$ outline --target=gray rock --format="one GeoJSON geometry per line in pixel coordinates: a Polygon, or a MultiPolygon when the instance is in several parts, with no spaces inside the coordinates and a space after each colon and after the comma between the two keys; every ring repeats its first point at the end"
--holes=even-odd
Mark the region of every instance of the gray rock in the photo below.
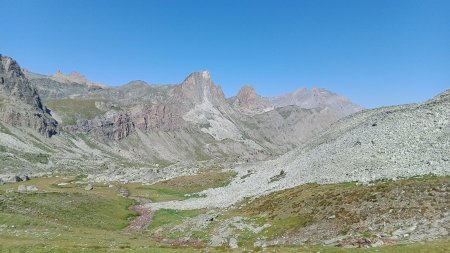
{"type": "Polygon", "coordinates": [[[229,247],[233,249],[234,249],[238,248],[238,244],[236,239],[234,238],[230,238],[229,241],[229,247]]]}
{"type": "Polygon", "coordinates": [[[30,127],[37,131],[43,135],[50,137],[58,132],[58,124],[54,118],[48,113],[47,109],[43,104],[39,96],[35,87],[29,83],[17,62],[11,58],[0,55],[0,94],[4,95],[11,103],[6,103],[3,101],[0,113],[0,119],[10,125],[15,126],[30,127]]]}
{"type": "Polygon", "coordinates": [[[21,192],[26,192],[27,191],[27,187],[24,185],[19,185],[18,187],[18,191],[21,192]]]}
{"type": "Polygon", "coordinates": [[[21,177],[17,176],[15,176],[14,179],[15,182],[22,182],[23,180],[21,177]]]}
{"type": "Polygon", "coordinates": [[[128,197],[129,195],[129,191],[125,188],[121,187],[119,190],[119,195],[121,195],[123,197],[128,197]]]}
{"type": "Polygon", "coordinates": [[[4,185],[4,182],[1,178],[0,181],[0,186],[4,185]]]}
{"type": "Polygon", "coordinates": [[[38,190],[38,188],[34,185],[28,185],[30,186],[26,186],[26,191],[33,192],[39,191],[38,190]]]}
{"type": "Polygon", "coordinates": [[[85,188],[86,192],[87,191],[93,190],[93,185],[92,184],[88,184],[85,188]]]}
{"type": "Polygon", "coordinates": [[[34,185],[24,186],[26,185],[19,185],[18,187],[18,191],[23,193],[24,192],[34,192],[38,191],[38,188],[34,185]]]}

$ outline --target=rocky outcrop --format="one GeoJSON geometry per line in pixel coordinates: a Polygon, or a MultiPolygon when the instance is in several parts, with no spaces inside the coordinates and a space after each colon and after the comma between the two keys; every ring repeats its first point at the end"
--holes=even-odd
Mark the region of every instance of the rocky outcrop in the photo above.
{"type": "Polygon", "coordinates": [[[179,85],[175,88],[173,92],[173,96],[171,100],[172,103],[176,103],[186,105],[188,109],[194,105],[198,105],[203,103],[206,101],[210,102],[212,105],[217,106],[221,105],[225,103],[225,99],[224,94],[220,86],[214,85],[209,72],[205,71],[201,72],[195,72],[190,75],[179,85]]]}
{"type": "Polygon", "coordinates": [[[234,108],[238,108],[245,113],[259,113],[267,111],[273,109],[272,103],[266,99],[265,99],[258,95],[253,87],[249,86],[243,86],[235,97],[231,98],[230,100],[234,108]]]}
{"type": "Polygon", "coordinates": [[[89,133],[98,139],[111,140],[121,140],[127,137],[133,133],[138,129],[144,132],[157,131],[174,131],[185,127],[184,121],[175,112],[175,111],[171,105],[149,105],[142,104],[135,106],[126,111],[117,112],[111,111],[100,117],[97,117],[91,120],[79,120],[76,126],[69,127],[70,131],[89,133]]]}
{"type": "Polygon", "coordinates": [[[48,112],[44,106],[35,88],[29,82],[23,73],[17,62],[10,58],[0,55],[0,98],[3,100],[0,108],[0,119],[10,125],[17,127],[28,127],[36,130],[43,135],[50,137],[58,132],[58,123],[48,112]]]}
{"type": "Polygon", "coordinates": [[[327,107],[331,109],[336,111],[340,117],[344,117],[356,112],[360,111],[363,109],[361,106],[354,104],[346,98],[338,95],[325,89],[319,88],[305,89],[307,88],[302,88],[294,92],[279,96],[275,97],[269,98],[273,105],[277,107],[281,107],[291,105],[296,105],[302,108],[310,109],[313,108],[322,108],[327,107]]]}
{"type": "Polygon", "coordinates": [[[187,77],[184,81],[173,89],[170,96],[165,102],[151,105],[143,103],[139,103],[124,111],[120,112],[110,112],[101,117],[98,117],[92,120],[82,120],[71,130],[80,131],[93,134],[102,139],[107,139],[120,140],[128,136],[138,129],[144,132],[175,131],[184,128],[194,127],[186,122],[182,117],[188,110],[206,102],[213,107],[219,107],[226,104],[223,92],[220,87],[214,85],[208,72],[196,72],[187,77]]]}

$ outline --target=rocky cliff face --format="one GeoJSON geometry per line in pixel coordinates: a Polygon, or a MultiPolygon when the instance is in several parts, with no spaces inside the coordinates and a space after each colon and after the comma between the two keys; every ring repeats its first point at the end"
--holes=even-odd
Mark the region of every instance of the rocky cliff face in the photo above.
{"type": "Polygon", "coordinates": [[[251,114],[255,113],[259,113],[271,110],[273,107],[272,103],[266,99],[265,99],[258,95],[253,87],[249,86],[243,86],[235,97],[231,98],[230,100],[234,108],[240,109],[245,113],[251,114]]]}
{"type": "MultiPolygon", "coordinates": [[[[90,120],[83,120],[72,130],[82,130],[87,133],[95,133],[96,136],[102,139],[109,139],[120,140],[128,136],[138,129],[143,132],[174,131],[182,129],[197,127],[193,121],[194,125],[188,123],[185,116],[190,111],[195,110],[203,105],[211,109],[222,106],[226,104],[223,92],[220,87],[214,85],[212,81],[209,72],[196,72],[187,77],[181,84],[175,86],[171,92],[168,99],[164,102],[155,104],[139,103],[121,112],[110,112],[103,116],[90,120]]],[[[201,113],[208,113],[208,109],[204,108],[201,113]]]]}
{"type": "Polygon", "coordinates": [[[209,72],[205,71],[202,72],[195,72],[190,75],[179,85],[174,89],[172,101],[176,103],[181,103],[185,105],[197,105],[201,104],[205,102],[209,102],[216,107],[225,103],[225,99],[224,94],[222,90],[219,86],[214,85],[209,72]]]}
{"type": "Polygon", "coordinates": [[[2,98],[2,103],[0,107],[0,116],[3,121],[13,126],[33,128],[43,135],[50,137],[58,132],[58,123],[51,116],[43,105],[39,96],[35,88],[30,84],[17,63],[11,58],[0,55],[0,95],[2,98]]]}
{"type": "Polygon", "coordinates": [[[129,109],[129,110],[117,112],[113,111],[109,111],[105,115],[89,120],[83,119],[78,121],[76,126],[69,127],[70,131],[77,132],[81,131],[92,135],[98,139],[107,140],[121,140],[127,137],[133,133],[138,129],[142,131],[142,132],[173,131],[180,129],[186,126],[180,117],[175,112],[173,106],[161,104],[159,105],[150,105],[140,104],[129,109]]]}
{"type": "Polygon", "coordinates": [[[65,75],[61,73],[51,76],[41,75],[26,71],[26,75],[36,87],[54,113],[62,123],[65,130],[71,133],[81,133],[107,145],[112,142],[128,150],[139,150],[139,157],[149,157],[172,161],[219,158],[244,159],[264,159],[278,155],[298,146],[313,135],[342,117],[321,103],[304,108],[289,106],[275,109],[271,101],[258,95],[252,87],[244,86],[235,97],[226,100],[220,86],[214,84],[209,71],[194,72],[178,85],[150,85],[142,81],[134,81],[119,87],[94,86],[91,81],[76,73],[65,75]]]}

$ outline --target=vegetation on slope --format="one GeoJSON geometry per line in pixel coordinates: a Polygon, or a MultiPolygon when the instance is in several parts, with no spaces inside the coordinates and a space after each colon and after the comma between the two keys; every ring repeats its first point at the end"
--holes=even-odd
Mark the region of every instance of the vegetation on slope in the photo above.
{"type": "Polygon", "coordinates": [[[174,200],[182,200],[191,197],[196,197],[196,193],[209,188],[215,188],[227,185],[236,174],[233,172],[227,172],[212,170],[195,175],[189,176],[183,176],[149,185],[133,184],[129,184],[128,187],[131,195],[148,198],[153,202],[160,202],[174,200]]]}
{"type": "MultiPolygon", "coordinates": [[[[183,239],[184,233],[173,234],[178,239],[157,237],[154,232],[161,228],[175,227],[190,219],[206,213],[206,210],[177,211],[173,210],[158,210],[155,214],[149,230],[138,233],[126,233],[123,229],[136,214],[128,210],[132,200],[118,196],[118,189],[122,187],[133,189],[131,185],[116,184],[112,187],[102,184],[95,184],[93,191],[86,191],[84,177],[69,177],[35,178],[26,182],[10,183],[0,186],[0,252],[7,252],[188,252],[241,252],[246,251],[287,252],[445,252],[450,246],[450,241],[439,241],[358,249],[350,249],[321,245],[303,246],[284,245],[280,246],[256,247],[251,243],[258,238],[300,237],[303,228],[319,223],[320,219],[337,226],[350,226],[350,230],[366,215],[355,208],[371,203],[375,205],[370,212],[380,216],[384,215],[384,209],[376,205],[389,204],[395,207],[398,203],[396,196],[404,202],[418,203],[421,207],[438,212],[442,208],[448,208],[448,203],[436,203],[444,197],[443,187],[449,183],[450,177],[429,177],[377,183],[367,186],[350,183],[333,185],[306,185],[271,194],[252,201],[248,201],[226,211],[201,231],[189,231],[199,239],[206,240],[223,221],[235,217],[249,218],[259,225],[270,223],[271,225],[255,235],[248,231],[235,231],[241,249],[231,250],[225,247],[206,247],[204,243],[193,244],[183,239]],[[19,193],[16,188],[20,185],[36,185],[39,190],[33,193],[19,193]],[[333,212],[336,218],[328,219],[333,212]],[[424,198],[427,194],[431,199],[424,198]]],[[[164,186],[172,191],[193,191],[199,189],[193,177],[158,183],[160,187],[164,186]]],[[[407,218],[416,215],[416,208],[408,208],[406,203],[401,213],[394,207],[393,217],[407,218]]],[[[208,172],[210,177],[224,178],[220,172],[208,172]]],[[[372,237],[373,235],[361,229],[363,236],[372,237]]],[[[207,174],[197,176],[196,180],[204,180],[207,174]]],[[[210,185],[220,185],[214,179],[210,185]]],[[[421,214],[427,216],[426,211],[421,214]]]]}
{"type": "Polygon", "coordinates": [[[46,102],[47,107],[54,111],[58,116],[62,118],[62,126],[72,125],[76,124],[78,119],[92,119],[103,114],[104,112],[96,107],[95,104],[96,100],[86,99],[80,99],[68,99],[50,100],[46,102]]]}
{"type": "MultiPolygon", "coordinates": [[[[246,201],[220,215],[219,218],[209,224],[207,235],[213,234],[224,229],[224,225],[235,217],[241,217],[241,223],[247,223],[255,227],[266,225],[259,233],[252,232],[247,229],[232,229],[234,235],[242,246],[249,246],[258,240],[283,242],[283,244],[317,244],[335,238],[356,238],[379,239],[380,234],[395,242],[395,238],[399,237],[397,241],[406,240],[415,233],[419,235],[428,233],[428,229],[433,230],[433,221],[443,218],[446,210],[450,210],[450,203],[447,199],[450,195],[450,177],[442,177],[427,176],[395,181],[377,182],[371,185],[362,185],[354,183],[348,183],[324,185],[312,184],[304,185],[271,194],[252,200],[246,201]],[[411,223],[418,223],[414,229],[410,231],[400,229],[406,227],[411,223]]],[[[339,246],[339,240],[329,242],[339,246]]],[[[205,236],[203,240],[210,240],[211,236],[205,236]]]]}

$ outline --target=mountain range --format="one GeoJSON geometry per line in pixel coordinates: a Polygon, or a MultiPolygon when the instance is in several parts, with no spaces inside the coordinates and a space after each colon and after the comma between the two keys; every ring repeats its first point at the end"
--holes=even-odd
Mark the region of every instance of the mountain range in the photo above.
{"type": "MultiPolygon", "coordinates": [[[[3,139],[1,145],[6,151],[2,155],[8,157],[8,170],[28,170],[32,167],[41,167],[41,171],[62,170],[85,162],[87,157],[98,157],[90,160],[94,167],[105,163],[114,168],[125,161],[130,161],[137,167],[147,164],[156,164],[164,166],[187,162],[202,162],[219,160],[230,162],[264,160],[271,159],[298,146],[316,133],[348,114],[362,110],[359,106],[353,104],[343,97],[323,89],[301,90],[291,94],[286,101],[281,97],[265,98],[258,95],[252,87],[244,86],[235,97],[226,99],[220,86],[215,85],[209,72],[194,72],[179,84],[151,85],[143,81],[133,81],[120,87],[112,87],[95,83],[74,72],[68,75],[58,72],[51,76],[33,73],[23,69],[11,58],[2,55],[1,77],[2,81],[2,120],[5,130],[16,134],[3,139]],[[19,154],[23,152],[17,146],[28,146],[25,152],[47,157],[47,161],[37,166],[18,155],[9,156],[5,153],[19,154]],[[29,145],[31,140],[21,132],[26,132],[39,140],[40,145],[29,145]],[[31,129],[49,138],[36,137],[31,129]]],[[[91,166],[84,165],[85,170],[91,166]]]]}

